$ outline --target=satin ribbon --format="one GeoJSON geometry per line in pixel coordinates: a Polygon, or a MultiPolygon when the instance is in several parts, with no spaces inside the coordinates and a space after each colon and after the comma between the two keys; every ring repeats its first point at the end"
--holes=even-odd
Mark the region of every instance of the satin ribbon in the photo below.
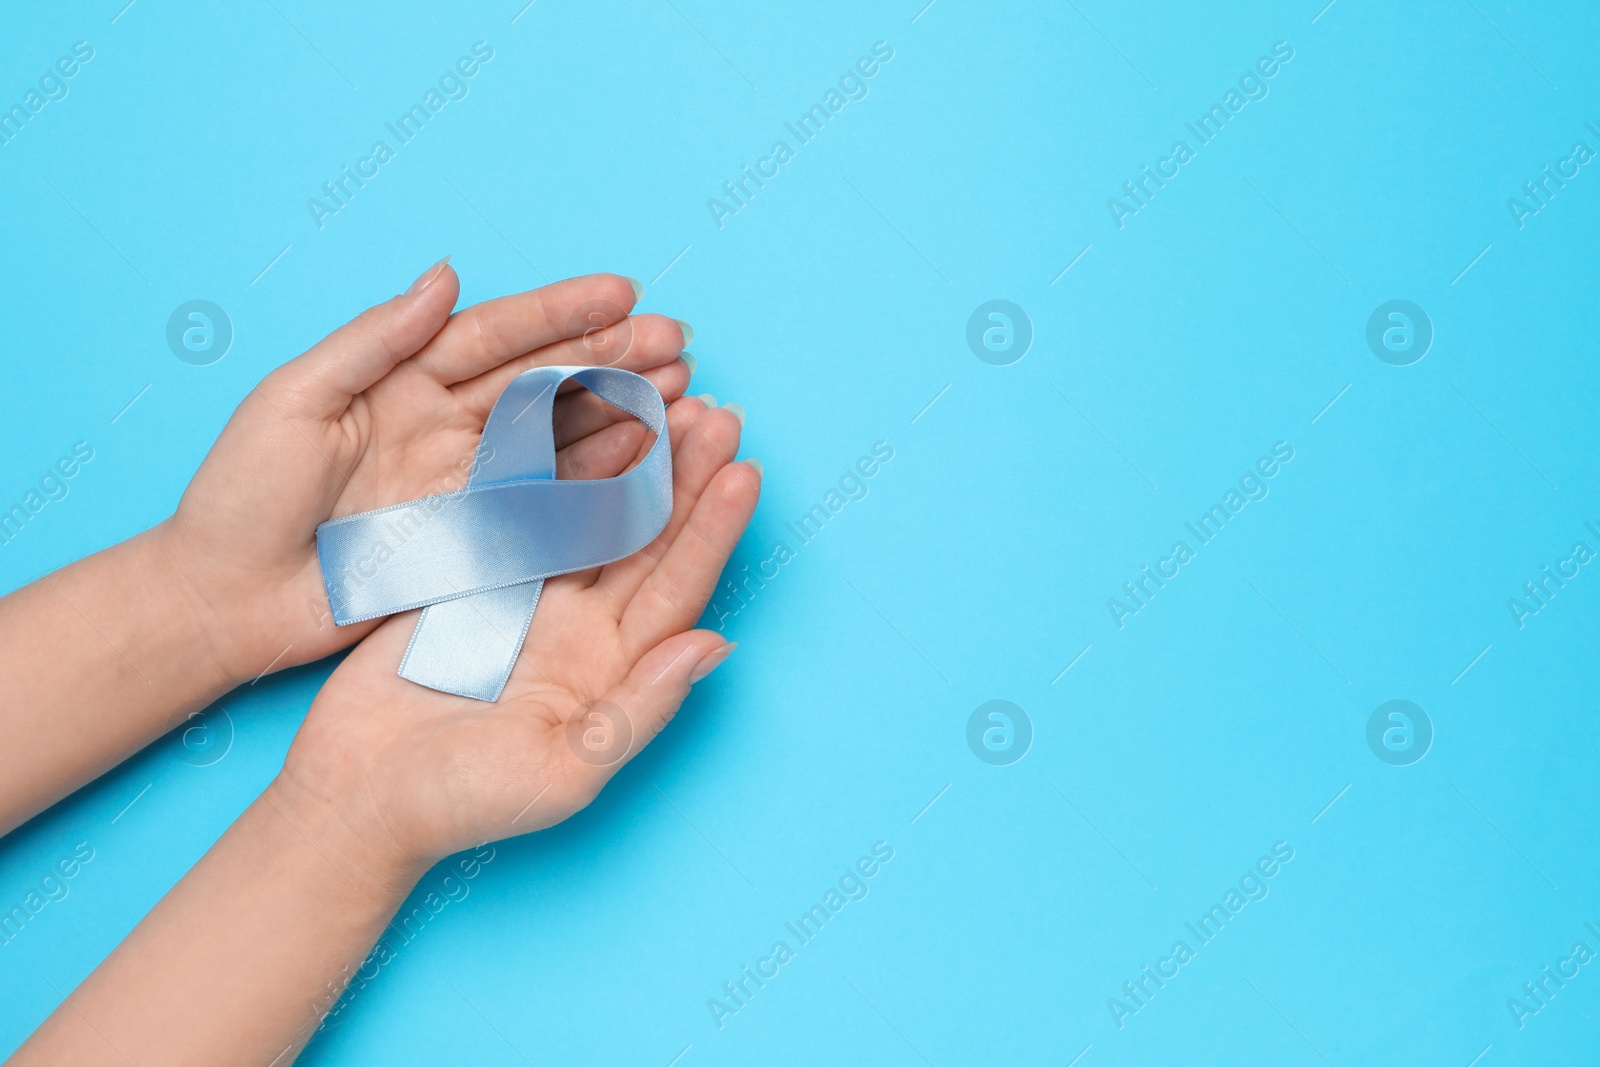
{"type": "Polygon", "coordinates": [[[647,546],[665,527],[672,509],[672,472],[664,402],[655,387],[637,374],[613,368],[554,366],[525,371],[508,384],[490,414],[467,485],[463,490],[329,521],[317,528],[318,556],[335,623],[345,625],[424,607],[398,672],[401,677],[433,689],[485,701],[498,700],[527,635],[546,578],[619,560],[647,546]],[[556,480],[553,410],[558,387],[570,378],[653,429],[657,439],[641,464],[618,477],[595,480],[556,480]]]}

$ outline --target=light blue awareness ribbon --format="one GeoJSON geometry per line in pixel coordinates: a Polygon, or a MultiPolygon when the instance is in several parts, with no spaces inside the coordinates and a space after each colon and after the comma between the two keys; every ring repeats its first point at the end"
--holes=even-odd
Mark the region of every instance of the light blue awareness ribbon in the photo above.
{"type": "Polygon", "coordinates": [[[614,368],[554,366],[532,369],[515,377],[498,399],[486,423],[473,469],[464,490],[327,521],[316,529],[319,560],[335,623],[347,625],[420,607],[424,609],[398,671],[401,677],[432,689],[491,702],[499,699],[525,639],[546,578],[619,560],[647,546],[666,525],[672,509],[672,471],[664,401],[654,386],[637,374],[614,368]],[[594,480],[557,480],[553,413],[558,387],[569,378],[641,421],[657,435],[643,462],[618,477],[594,480]]]}

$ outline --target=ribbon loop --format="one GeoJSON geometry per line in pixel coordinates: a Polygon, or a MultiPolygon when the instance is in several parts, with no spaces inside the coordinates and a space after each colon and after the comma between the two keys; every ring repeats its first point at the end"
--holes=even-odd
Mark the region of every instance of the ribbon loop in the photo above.
{"type": "Polygon", "coordinates": [[[545,578],[614,562],[642,549],[664,529],[672,509],[671,461],[664,402],[655,388],[641,376],[615,368],[556,366],[531,369],[515,377],[499,397],[487,421],[467,486],[463,490],[332,520],[317,528],[318,556],[335,623],[346,625],[421,607],[423,611],[398,673],[429,688],[486,701],[498,700],[528,632],[545,578]],[[608,480],[556,480],[553,416],[557,388],[569,378],[646,424],[657,437],[647,456],[632,470],[608,480]]]}

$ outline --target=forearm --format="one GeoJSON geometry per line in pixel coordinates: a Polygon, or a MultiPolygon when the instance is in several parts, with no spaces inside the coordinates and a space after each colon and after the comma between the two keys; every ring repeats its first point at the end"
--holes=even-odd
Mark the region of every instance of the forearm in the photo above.
{"type": "Polygon", "coordinates": [[[428,863],[396,859],[394,850],[356,834],[329,809],[275,782],[16,1054],[17,1065],[160,1063],[164,1065],[286,1065],[308,1040],[428,863]]]}
{"type": "Polygon", "coordinates": [[[12,742],[0,747],[0,833],[5,833],[92,779],[227,692],[238,681],[226,675],[214,650],[215,626],[188,591],[158,528],[77,562],[0,599],[0,726],[12,742]]]}

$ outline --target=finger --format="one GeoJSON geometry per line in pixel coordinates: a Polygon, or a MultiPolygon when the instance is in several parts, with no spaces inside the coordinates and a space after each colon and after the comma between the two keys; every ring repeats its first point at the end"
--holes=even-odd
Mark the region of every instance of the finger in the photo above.
{"type": "MultiPolygon", "coordinates": [[[[622,420],[635,421],[632,415],[608,403],[586,390],[581,389],[557,399],[553,421],[556,445],[561,448],[610,424],[622,420]]],[[[676,359],[664,366],[645,371],[641,374],[654,385],[667,405],[680,398],[690,383],[690,368],[684,360],[676,359]]]]}
{"type": "MultiPolygon", "coordinates": [[[[635,422],[619,422],[585,438],[557,454],[558,477],[595,479],[614,477],[631,469],[644,459],[654,442],[654,435],[642,424],[635,422]]],[[[564,574],[547,580],[544,594],[546,598],[567,596],[584,593],[599,577],[602,567],[596,566],[564,574]]]]}
{"type": "Polygon", "coordinates": [[[641,373],[668,364],[677,359],[682,351],[684,334],[677,321],[660,315],[639,315],[590,334],[567,338],[519,355],[471,379],[452,386],[452,390],[468,408],[485,415],[513,378],[533,367],[556,365],[614,366],[641,373]]]}
{"type": "MultiPolygon", "coordinates": [[[[672,719],[693,686],[726,660],[736,646],[712,631],[694,630],[675,635],[656,645],[643,655],[626,677],[602,699],[625,713],[632,735],[626,758],[631,759],[661,732],[672,719]]],[[[623,759],[606,771],[612,774],[627,760],[623,759]]]]}
{"type": "Polygon", "coordinates": [[[753,515],[759,494],[761,473],[758,466],[748,463],[728,463],[717,473],[696,503],[690,517],[658,565],[641,586],[622,616],[620,633],[624,650],[648,648],[694,625],[704,611],[726,563],[753,515]]]}
{"type": "Polygon", "coordinates": [[[451,385],[476,377],[516,357],[569,337],[581,337],[586,330],[609,326],[625,319],[637,300],[635,282],[616,274],[598,274],[556,282],[538,289],[480,303],[453,316],[438,338],[418,358],[418,365],[442,384],[451,385]]]}
{"type": "MultiPolygon", "coordinates": [[[[616,411],[623,419],[605,425],[564,447],[557,454],[557,477],[569,479],[596,479],[614,477],[641,463],[655,442],[655,435],[644,425],[625,413],[616,411]]],[[[563,590],[584,591],[600,577],[601,566],[568,573],[554,580],[563,590]]],[[[669,435],[674,418],[669,408],[669,435]]],[[[566,398],[557,401],[558,409],[566,398]]],[[[553,593],[556,586],[546,586],[553,593]]]]}
{"type": "Polygon", "coordinates": [[[668,550],[689,518],[699,497],[716,473],[737,454],[740,431],[739,420],[727,409],[708,408],[701,399],[690,397],[676,402],[669,411],[669,429],[673,458],[673,511],[664,530],[640,552],[604,567],[595,587],[611,604],[619,617],[668,550]]]}
{"type": "Polygon", "coordinates": [[[446,259],[420,276],[406,293],[366,311],[303,354],[271,373],[263,384],[294,414],[309,418],[333,419],[345,411],[352,397],[371,387],[402,361],[413,356],[444,328],[459,293],[459,280],[446,259]]]}
{"type": "Polygon", "coordinates": [[[663,363],[677,356],[693,336],[692,328],[679,320],[656,314],[638,314],[603,329],[589,331],[577,337],[567,338],[545,347],[552,363],[605,366],[618,366],[634,370],[663,363]]]}
{"type": "Polygon", "coordinates": [[[610,424],[558,451],[556,457],[557,477],[562,479],[585,480],[610,478],[622,474],[640,458],[647,449],[648,428],[636,420],[610,424]]]}
{"type": "MultiPolygon", "coordinates": [[[[655,442],[655,437],[646,427],[630,418],[628,422],[613,423],[611,428],[632,425],[640,431],[633,439],[636,443],[634,454],[617,466],[618,457],[625,447],[619,439],[608,438],[604,431],[598,432],[569,447],[566,451],[579,453],[586,462],[585,469],[594,472],[584,477],[610,477],[632,468],[644,459],[655,442]]],[[[686,403],[680,401],[669,406],[667,427],[670,440],[677,441],[670,449],[676,454],[689,428],[691,420],[707,409],[702,402],[696,399],[686,403]]],[[[569,573],[558,580],[565,590],[585,591],[600,578],[603,567],[595,567],[569,573]]],[[[626,602],[627,596],[608,597],[618,618],[626,602]]],[[[558,453],[558,474],[560,470],[561,453],[558,453]]]]}

